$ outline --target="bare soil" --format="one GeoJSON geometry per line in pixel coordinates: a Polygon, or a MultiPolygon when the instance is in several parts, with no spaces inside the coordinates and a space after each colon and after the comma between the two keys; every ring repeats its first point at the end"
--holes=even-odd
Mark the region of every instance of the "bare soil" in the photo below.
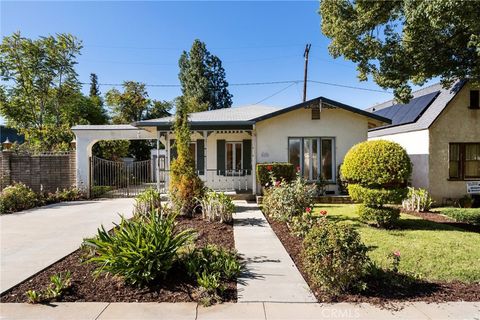
{"type": "Polygon", "coordinates": [[[351,293],[338,296],[332,296],[327,294],[313,284],[305,270],[302,257],[302,243],[303,239],[290,233],[286,223],[280,222],[267,217],[272,228],[293,260],[319,302],[363,302],[384,305],[394,302],[416,301],[435,302],[460,301],[480,301],[480,283],[466,284],[468,283],[455,282],[449,283],[420,281],[410,279],[406,276],[394,274],[379,270],[379,274],[366,279],[368,289],[360,293],[351,293]],[[390,281],[395,277],[396,281],[390,281]]]}
{"type": "Polygon", "coordinates": [[[475,225],[467,223],[459,222],[455,221],[455,220],[441,214],[433,212],[422,212],[406,211],[402,211],[402,212],[422,218],[422,219],[431,221],[463,229],[467,231],[474,232],[480,232],[480,225],[475,225]]]}
{"type": "MultiPolygon", "coordinates": [[[[72,277],[72,286],[56,301],[71,302],[187,302],[198,301],[201,297],[197,286],[179,266],[175,266],[164,280],[154,283],[148,287],[138,287],[125,284],[121,278],[108,275],[95,278],[92,274],[95,268],[94,264],[87,264],[81,263],[83,254],[82,250],[77,250],[44,270],[9,290],[0,296],[0,302],[27,302],[25,291],[30,290],[43,291],[49,284],[51,275],[69,270],[72,277]]],[[[202,247],[208,244],[214,244],[229,249],[234,249],[233,225],[205,221],[197,214],[194,218],[178,217],[178,229],[183,230],[189,228],[195,228],[198,236],[195,242],[196,247],[202,247]]],[[[230,281],[223,284],[227,287],[222,297],[223,301],[235,302],[237,298],[236,281],[230,281]]]]}

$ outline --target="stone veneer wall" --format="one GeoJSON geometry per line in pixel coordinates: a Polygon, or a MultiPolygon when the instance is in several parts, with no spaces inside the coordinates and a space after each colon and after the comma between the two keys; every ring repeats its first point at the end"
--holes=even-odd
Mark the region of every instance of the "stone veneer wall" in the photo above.
{"type": "Polygon", "coordinates": [[[25,184],[31,188],[36,192],[43,190],[45,192],[54,192],[58,189],[70,188],[75,185],[76,179],[75,152],[71,152],[58,154],[42,154],[38,155],[22,154],[17,154],[13,152],[5,151],[0,152],[0,190],[14,182],[20,182],[25,184]]]}

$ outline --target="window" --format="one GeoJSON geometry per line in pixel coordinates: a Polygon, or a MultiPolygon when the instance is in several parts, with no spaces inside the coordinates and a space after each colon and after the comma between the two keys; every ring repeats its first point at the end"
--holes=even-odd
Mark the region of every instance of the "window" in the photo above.
{"type": "Polygon", "coordinates": [[[234,174],[239,171],[241,171],[243,168],[242,154],[243,154],[242,146],[242,142],[227,142],[226,145],[226,167],[227,175],[230,174],[234,174]]]}
{"type": "Polygon", "coordinates": [[[476,179],[480,178],[480,143],[451,143],[449,147],[449,178],[452,179],[462,180],[465,179],[476,179]]]}
{"type": "Polygon", "coordinates": [[[472,109],[479,109],[480,107],[480,91],[478,90],[471,90],[470,93],[470,104],[469,108],[472,109]]]}
{"type": "Polygon", "coordinates": [[[288,143],[288,156],[289,162],[293,164],[305,179],[310,180],[318,180],[321,176],[328,181],[334,181],[334,142],[333,138],[307,137],[302,138],[289,138],[288,143]]]}

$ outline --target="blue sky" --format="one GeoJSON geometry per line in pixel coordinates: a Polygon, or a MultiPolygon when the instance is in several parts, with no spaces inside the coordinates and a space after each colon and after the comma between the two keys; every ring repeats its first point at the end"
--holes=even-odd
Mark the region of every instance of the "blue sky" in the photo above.
{"type": "MultiPolygon", "coordinates": [[[[64,32],[73,34],[83,41],[84,47],[76,68],[81,82],[88,82],[90,72],[97,73],[100,83],[121,83],[127,80],[141,81],[150,84],[178,84],[178,58],[183,50],[188,50],[196,37],[206,43],[208,49],[222,60],[233,97],[234,106],[253,104],[262,100],[262,104],[283,107],[301,102],[302,83],[298,83],[284,90],[289,84],[246,86],[232,86],[238,83],[295,80],[303,80],[303,51],[306,43],[311,43],[309,79],[326,82],[372,89],[380,89],[374,82],[358,82],[356,75],[355,65],[342,59],[333,59],[327,51],[329,40],[321,34],[317,1],[299,2],[272,1],[258,2],[111,2],[13,2],[1,1],[1,37],[19,30],[24,36],[35,38],[40,36],[64,32]]],[[[390,98],[390,94],[350,89],[310,83],[308,87],[308,99],[322,95],[362,109],[390,98]]],[[[180,88],[148,87],[150,98],[170,100],[180,94],[180,88]]],[[[112,86],[101,86],[101,90],[104,94],[112,86]]]]}

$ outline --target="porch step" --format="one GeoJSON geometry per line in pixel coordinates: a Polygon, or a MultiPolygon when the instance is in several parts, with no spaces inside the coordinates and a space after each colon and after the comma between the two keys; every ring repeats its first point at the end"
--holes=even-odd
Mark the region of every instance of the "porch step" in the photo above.
{"type": "Polygon", "coordinates": [[[251,193],[245,192],[225,192],[225,194],[231,198],[233,200],[239,200],[250,201],[254,201],[255,199],[255,195],[254,195],[250,192],[251,193]]]}

